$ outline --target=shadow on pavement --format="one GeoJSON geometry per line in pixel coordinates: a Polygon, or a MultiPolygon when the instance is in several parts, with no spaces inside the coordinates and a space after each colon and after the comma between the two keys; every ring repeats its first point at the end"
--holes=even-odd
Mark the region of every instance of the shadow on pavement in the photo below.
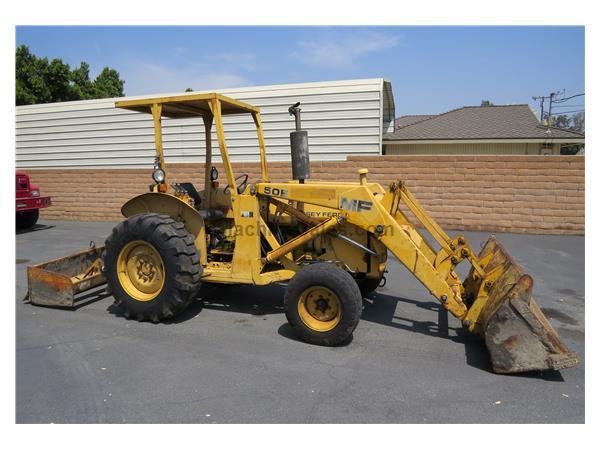
{"type": "MultiPolygon", "coordinates": [[[[408,331],[453,341],[464,345],[466,361],[468,365],[493,374],[489,355],[483,340],[469,332],[464,327],[454,328],[449,326],[448,317],[448,312],[436,302],[422,302],[375,292],[364,301],[364,309],[361,320],[367,321],[408,331]],[[438,321],[419,321],[395,315],[398,303],[407,303],[431,311],[438,311],[438,321]]],[[[549,381],[565,381],[559,371],[537,371],[525,373],[504,375],[498,376],[507,376],[542,379],[549,381]]]]}
{"type": "MultiPolygon", "coordinates": [[[[286,286],[276,284],[267,286],[256,286],[213,284],[202,284],[196,300],[180,315],[166,322],[175,324],[187,321],[197,316],[203,308],[215,310],[236,312],[244,314],[259,316],[274,314],[284,314],[283,300],[286,286]]],[[[279,327],[278,334],[283,337],[296,341],[300,341],[295,335],[291,326],[286,322],[279,327]]],[[[342,347],[349,345],[354,337],[350,336],[347,340],[335,347],[342,347]]]]}
{"type": "MultiPolygon", "coordinates": [[[[312,345],[301,340],[295,335],[293,330],[290,324],[287,322],[283,324],[278,328],[278,334],[281,336],[294,341],[300,342],[306,345],[312,345]]],[[[353,340],[353,335],[350,335],[346,340],[336,345],[331,347],[345,347],[351,344],[353,340]]]]}
{"type": "Polygon", "coordinates": [[[285,287],[277,284],[266,286],[256,286],[209,284],[203,284],[197,297],[204,303],[204,307],[209,309],[235,311],[247,314],[254,315],[279,314],[284,313],[283,302],[285,287]]]}
{"type": "Polygon", "coordinates": [[[55,225],[49,225],[37,224],[32,227],[27,229],[16,229],[16,235],[28,234],[33,232],[46,230],[50,229],[55,228],[55,225]]]}
{"type": "MultiPolygon", "coordinates": [[[[261,286],[230,285],[203,283],[196,298],[181,314],[172,319],[163,321],[164,324],[178,324],[192,319],[200,313],[203,308],[215,310],[230,311],[253,315],[283,314],[283,303],[284,287],[277,285],[261,286]]],[[[124,317],[122,306],[111,304],[108,309],[110,313],[119,317],[124,317]]]]}
{"type": "MultiPolygon", "coordinates": [[[[422,302],[375,292],[363,300],[364,308],[361,320],[438,338],[450,340],[464,345],[466,363],[474,368],[494,374],[485,344],[480,338],[470,333],[462,327],[449,327],[448,312],[435,302],[422,302]],[[396,315],[398,303],[406,303],[431,311],[437,312],[437,321],[420,321],[396,315]]],[[[197,297],[184,312],[164,324],[178,324],[194,318],[205,308],[214,310],[229,311],[252,315],[284,314],[283,301],[285,286],[276,284],[267,286],[256,286],[213,284],[206,283],[202,285],[197,297]]],[[[540,379],[551,381],[565,381],[559,371],[544,371],[519,374],[500,375],[540,379]]],[[[290,325],[286,322],[278,328],[278,334],[286,338],[298,341],[290,325]]],[[[123,312],[119,306],[111,305],[107,311],[122,318],[123,312]]],[[[338,346],[348,346],[352,341],[352,335],[348,340],[338,346]]]]}
{"type": "Polygon", "coordinates": [[[26,294],[22,301],[22,302],[37,308],[41,308],[58,309],[66,311],[76,311],[81,308],[88,305],[105,299],[112,295],[107,291],[106,286],[100,286],[84,293],[75,295],[73,306],[63,306],[41,305],[34,305],[29,298],[29,294],[26,294]]]}

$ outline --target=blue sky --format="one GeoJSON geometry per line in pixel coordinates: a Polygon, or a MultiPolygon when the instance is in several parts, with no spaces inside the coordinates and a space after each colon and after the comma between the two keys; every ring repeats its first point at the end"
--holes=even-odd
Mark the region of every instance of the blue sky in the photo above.
{"type": "Polygon", "coordinates": [[[74,66],[86,60],[94,77],[105,65],[117,69],[125,81],[125,93],[131,95],[183,91],[187,86],[196,90],[315,81],[383,77],[392,81],[397,115],[439,113],[465,105],[479,105],[484,98],[496,104],[511,103],[528,103],[537,106],[530,97],[564,89],[568,96],[584,92],[584,27],[409,27],[396,27],[16,27],[16,45],[25,44],[38,56],[57,57],[74,66]]]}

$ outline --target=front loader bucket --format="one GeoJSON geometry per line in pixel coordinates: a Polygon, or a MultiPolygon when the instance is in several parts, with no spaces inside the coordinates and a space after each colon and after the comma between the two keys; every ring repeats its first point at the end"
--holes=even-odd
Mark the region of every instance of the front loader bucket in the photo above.
{"type": "Polygon", "coordinates": [[[476,287],[479,292],[487,291],[487,301],[481,311],[477,320],[479,333],[483,335],[490,355],[494,373],[510,373],[551,369],[556,370],[574,366],[579,363],[577,353],[570,351],[561,340],[532,297],[533,280],[531,276],[523,273],[523,270],[506,251],[493,235],[485,244],[479,256],[486,274],[495,274],[495,281],[482,287],[481,283],[486,283],[487,276],[478,283],[473,281],[473,269],[465,284],[467,291],[476,287]]]}
{"type": "Polygon", "coordinates": [[[28,298],[31,303],[37,305],[64,307],[73,307],[75,303],[75,295],[96,287],[106,282],[105,278],[102,272],[102,256],[105,246],[95,247],[64,257],[45,262],[34,266],[29,266],[27,270],[28,280],[28,298]]]}

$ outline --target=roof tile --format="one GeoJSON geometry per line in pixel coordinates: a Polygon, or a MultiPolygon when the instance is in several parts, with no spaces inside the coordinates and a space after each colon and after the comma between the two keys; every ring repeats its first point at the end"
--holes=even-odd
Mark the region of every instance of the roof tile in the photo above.
{"type": "Polygon", "coordinates": [[[404,116],[399,119],[402,126],[394,132],[384,135],[384,140],[437,140],[470,139],[521,139],[584,138],[584,134],[568,130],[541,125],[530,107],[524,103],[517,105],[471,106],[456,109],[439,115],[427,116],[404,116]]]}

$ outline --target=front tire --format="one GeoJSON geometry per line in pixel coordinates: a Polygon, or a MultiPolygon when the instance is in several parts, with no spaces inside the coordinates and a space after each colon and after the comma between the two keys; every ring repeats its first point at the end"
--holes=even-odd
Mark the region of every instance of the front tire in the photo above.
{"type": "Polygon", "coordinates": [[[19,212],[16,213],[16,229],[28,229],[33,227],[37,222],[39,218],[39,209],[34,209],[36,210],[31,210],[19,212]]]}
{"type": "Polygon", "coordinates": [[[359,289],[353,277],[342,269],[330,263],[316,263],[301,269],[290,281],[285,292],[284,305],[286,316],[296,335],[302,340],[315,345],[333,346],[344,342],[351,336],[359,321],[362,311],[362,297],[359,289]]]}
{"type": "Polygon", "coordinates": [[[105,272],[108,284],[117,304],[123,307],[125,317],[142,321],[149,320],[156,323],[176,316],[184,310],[194,298],[200,286],[201,269],[198,250],[194,247],[194,238],[182,224],[165,215],[146,213],[133,216],[116,226],[106,241],[105,272]]]}

